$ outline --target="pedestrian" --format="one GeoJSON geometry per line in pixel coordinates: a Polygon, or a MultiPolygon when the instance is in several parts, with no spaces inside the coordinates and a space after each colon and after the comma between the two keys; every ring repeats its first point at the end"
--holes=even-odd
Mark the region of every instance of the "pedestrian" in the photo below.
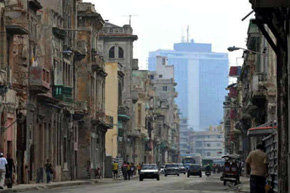
{"type": "Polygon", "coordinates": [[[267,158],[267,154],[264,151],[264,146],[261,144],[259,144],[256,150],[250,152],[246,160],[247,172],[247,174],[250,174],[250,192],[253,193],[265,193],[266,177],[268,174],[267,158]]]}
{"type": "Polygon", "coordinates": [[[7,167],[6,174],[5,178],[6,177],[7,184],[6,184],[8,188],[12,188],[13,184],[13,174],[15,171],[15,166],[14,161],[9,153],[8,155],[7,153],[7,164],[8,162],[7,167]]]}
{"type": "Polygon", "coordinates": [[[114,160],[113,167],[113,178],[116,179],[117,179],[118,175],[118,169],[119,167],[117,162],[115,161],[114,160]]]}
{"type": "Polygon", "coordinates": [[[127,166],[127,172],[128,180],[130,180],[131,174],[132,176],[131,171],[131,165],[128,161],[127,166]]]}
{"type": "Polygon", "coordinates": [[[51,180],[53,172],[52,164],[51,164],[49,159],[47,159],[47,161],[45,165],[45,169],[46,173],[47,183],[50,183],[52,179],[51,180]]]}
{"type": "Polygon", "coordinates": [[[127,169],[128,167],[127,162],[123,162],[122,169],[123,176],[124,180],[127,180],[127,176],[128,174],[127,169]]]}
{"type": "Polygon", "coordinates": [[[130,171],[131,175],[131,176],[135,175],[135,164],[133,163],[131,163],[130,169],[131,173],[130,171]]]}
{"type": "Polygon", "coordinates": [[[0,154],[0,189],[4,189],[5,178],[7,166],[8,163],[2,152],[0,154]]]}
{"type": "Polygon", "coordinates": [[[142,167],[140,162],[137,166],[138,174],[139,175],[140,175],[141,169],[142,167]]]}

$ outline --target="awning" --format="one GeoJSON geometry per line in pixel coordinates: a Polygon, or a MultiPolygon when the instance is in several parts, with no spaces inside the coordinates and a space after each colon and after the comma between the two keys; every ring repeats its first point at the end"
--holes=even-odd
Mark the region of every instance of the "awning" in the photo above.
{"type": "Polygon", "coordinates": [[[277,125],[271,125],[271,123],[267,123],[256,127],[250,128],[247,133],[247,135],[251,137],[252,136],[262,136],[269,135],[275,132],[275,129],[277,129],[277,125]]]}

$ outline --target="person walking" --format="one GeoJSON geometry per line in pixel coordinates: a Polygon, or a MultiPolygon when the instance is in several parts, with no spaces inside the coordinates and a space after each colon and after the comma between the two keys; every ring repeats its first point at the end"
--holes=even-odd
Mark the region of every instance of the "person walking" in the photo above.
{"type": "Polygon", "coordinates": [[[264,151],[264,147],[262,144],[258,144],[256,150],[250,152],[246,160],[247,168],[247,174],[250,174],[250,193],[265,193],[266,177],[268,174],[267,155],[264,151]]]}
{"type": "Polygon", "coordinates": [[[53,173],[53,171],[52,164],[51,164],[49,159],[47,159],[47,161],[45,165],[45,169],[46,173],[47,183],[50,183],[52,179],[51,178],[53,177],[51,177],[53,173]]]}
{"type": "Polygon", "coordinates": [[[135,164],[133,163],[131,163],[130,172],[131,170],[130,174],[131,172],[131,176],[132,178],[135,174],[135,164]]]}
{"type": "Polygon", "coordinates": [[[7,166],[8,163],[6,159],[3,154],[4,153],[0,153],[0,189],[4,189],[5,178],[7,166]]]}
{"type": "Polygon", "coordinates": [[[113,167],[113,178],[116,179],[118,178],[118,169],[119,167],[117,162],[115,161],[114,160],[113,167]]]}
{"type": "Polygon", "coordinates": [[[137,166],[138,174],[139,176],[141,171],[142,166],[141,168],[141,163],[140,162],[137,166]]]}
{"type": "Polygon", "coordinates": [[[128,180],[130,180],[131,174],[132,176],[131,171],[131,165],[128,161],[127,166],[127,175],[128,173],[127,177],[128,175],[128,180]]]}
{"type": "Polygon", "coordinates": [[[5,176],[7,180],[8,184],[6,184],[8,188],[12,188],[13,184],[13,174],[16,170],[15,171],[15,166],[14,161],[10,154],[7,154],[7,165],[6,176],[5,176]]]}
{"type": "Polygon", "coordinates": [[[122,171],[124,179],[125,180],[127,180],[128,172],[127,173],[128,168],[127,170],[128,167],[127,162],[124,162],[122,166],[122,171]]]}

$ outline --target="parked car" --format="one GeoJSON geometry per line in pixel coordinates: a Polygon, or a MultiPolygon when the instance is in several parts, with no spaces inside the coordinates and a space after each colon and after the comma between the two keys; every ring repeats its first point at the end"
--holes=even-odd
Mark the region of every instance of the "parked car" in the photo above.
{"type": "Polygon", "coordinates": [[[202,169],[201,165],[197,164],[191,164],[188,169],[187,173],[187,177],[194,176],[198,176],[202,177],[202,169]]]}
{"type": "Polygon", "coordinates": [[[139,179],[140,181],[144,181],[142,180],[146,178],[152,179],[157,178],[155,179],[159,181],[160,179],[158,166],[155,164],[143,164],[143,165],[140,172],[139,179]]]}
{"type": "Polygon", "coordinates": [[[164,174],[165,176],[170,175],[175,175],[179,176],[179,169],[178,164],[167,164],[165,165],[164,174]]]}
{"type": "Polygon", "coordinates": [[[181,173],[186,174],[187,170],[183,164],[181,163],[178,164],[179,170],[180,175],[181,173]]]}

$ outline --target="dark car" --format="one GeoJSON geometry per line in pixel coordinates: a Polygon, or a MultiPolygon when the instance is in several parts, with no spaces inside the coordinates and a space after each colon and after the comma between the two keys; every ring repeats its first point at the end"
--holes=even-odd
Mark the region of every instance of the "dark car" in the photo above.
{"type": "Polygon", "coordinates": [[[202,169],[201,165],[197,164],[194,164],[190,165],[187,171],[187,177],[194,176],[198,176],[202,177],[202,169]]]}
{"type": "Polygon", "coordinates": [[[143,164],[143,165],[140,172],[139,179],[140,181],[144,181],[142,180],[146,178],[152,179],[156,178],[159,182],[160,179],[159,174],[159,170],[157,165],[155,164],[143,164]]]}
{"type": "Polygon", "coordinates": [[[170,175],[175,175],[179,176],[179,168],[177,164],[167,164],[165,165],[164,174],[165,176],[170,175]]]}
{"type": "Polygon", "coordinates": [[[183,164],[181,163],[178,164],[179,170],[180,175],[181,173],[186,174],[187,170],[183,164]]]}

